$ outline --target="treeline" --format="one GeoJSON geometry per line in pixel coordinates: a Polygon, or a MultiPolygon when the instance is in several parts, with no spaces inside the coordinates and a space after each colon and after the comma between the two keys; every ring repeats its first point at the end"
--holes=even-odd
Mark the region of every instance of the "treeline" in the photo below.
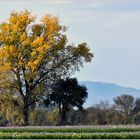
{"type": "MultiPolygon", "coordinates": [[[[83,108],[82,110],[76,109],[71,108],[67,114],[66,117],[66,121],[65,125],[117,125],[136,124],[140,124],[140,98],[134,98],[133,96],[129,95],[122,95],[113,99],[114,103],[115,104],[110,105],[107,101],[102,101],[98,104],[92,106],[85,109],[83,108]]],[[[61,117],[58,109],[59,108],[50,106],[51,107],[47,108],[44,106],[39,106],[31,111],[30,110],[29,125],[60,125],[61,117]]],[[[17,122],[16,118],[9,121],[6,120],[4,116],[0,116],[0,125],[16,125],[20,125],[19,123],[17,124],[17,122]]]]}
{"type": "MultiPolygon", "coordinates": [[[[83,111],[71,109],[67,115],[66,118],[68,126],[69,125],[117,125],[122,124],[120,125],[133,124],[140,124],[140,98],[134,98],[134,97],[130,95],[124,94],[113,99],[113,103],[114,102],[111,106],[107,101],[102,101],[98,104],[92,106],[82,110],[83,111]]],[[[48,112],[47,112],[43,110],[35,110],[36,116],[36,118],[31,118],[32,122],[30,122],[34,125],[55,125],[59,124],[59,120],[60,120],[59,116],[59,112],[58,109],[54,108],[52,111],[48,112]],[[41,119],[46,121],[41,123],[41,119]],[[44,116],[44,120],[43,118],[44,116]]]]}
{"type": "MultiPolygon", "coordinates": [[[[70,125],[117,125],[122,124],[120,125],[133,124],[140,124],[140,98],[134,98],[133,96],[124,94],[113,99],[114,104],[110,105],[107,101],[102,101],[98,104],[92,106],[82,110],[83,111],[71,109],[67,115],[67,124],[70,125]]],[[[59,116],[58,111],[59,110],[55,109],[53,111],[46,113],[43,110],[36,110],[35,112],[40,116],[39,114],[46,115],[46,124],[43,124],[44,125],[57,125],[59,121],[59,116]],[[48,120],[47,118],[48,116],[48,120]]],[[[36,120],[33,121],[37,123],[36,125],[43,125],[41,124],[37,124],[40,122],[36,120]]],[[[40,118],[39,116],[38,120],[40,118]]]]}

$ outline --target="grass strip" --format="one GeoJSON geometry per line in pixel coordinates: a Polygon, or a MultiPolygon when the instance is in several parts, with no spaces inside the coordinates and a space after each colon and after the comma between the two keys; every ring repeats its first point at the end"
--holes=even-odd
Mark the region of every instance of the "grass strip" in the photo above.
{"type": "Polygon", "coordinates": [[[111,133],[118,132],[116,133],[127,132],[139,132],[140,130],[140,128],[22,128],[18,127],[20,128],[2,128],[1,127],[0,132],[8,132],[6,133],[11,132],[34,132],[32,133],[37,132],[41,132],[56,133],[56,132],[65,133],[71,132],[78,133],[96,133],[96,132],[100,133],[107,132],[111,133]]]}
{"type": "Polygon", "coordinates": [[[140,139],[140,134],[128,134],[130,133],[126,134],[82,134],[84,133],[80,134],[75,133],[71,134],[60,134],[62,133],[54,134],[56,133],[52,134],[53,133],[42,134],[26,133],[0,133],[0,139],[140,139]]]}

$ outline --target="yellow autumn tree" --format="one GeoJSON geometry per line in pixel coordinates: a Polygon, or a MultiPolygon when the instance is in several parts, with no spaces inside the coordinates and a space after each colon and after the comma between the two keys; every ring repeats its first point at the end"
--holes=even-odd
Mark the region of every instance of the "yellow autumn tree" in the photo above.
{"type": "Polygon", "coordinates": [[[16,93],[16,88],[13,87],[16,87],[15,83],[12,82],[14,82],[13,77],[10,76],[13,76],[9,73],[0,73],[0,113],[3,117],[7,119],[10,124],[12,123],[13,124],[21,124],[23,122],[22,111],[21,111],[23,107],[23,105],[21,105],[20,99],[18,95],[14,94],[16,93]],[[17,103],[20,102],[20,105],[17,103]]]}
{"type": "Polygon", "coordinates": [[[12,82],[15,86],[12,87],[16,89],[14,94],[15,94],[21,97],[21,105],[23,105],[23,113],[24,125],[28,125],[29,114],[29,110],[31,105],[36,103],[40,97],[43,97],[45,92],[49,89],[48,83],[49,83],[59,77],[66,76],[64,75],[70,74],[79,69],[79,67],[83,65],[83,62],[90,62],[93,56],[93,55],[85,42],[77,45],[69,44],[67,38],[65,34],[66,28],[65,26],[61,26],[58,18],[51,15],[46,15],[38,22],[36,22],[36,17],[26,10],[19,12],[12,12],[10,15],[9,20],[0,24],[0,74],[10,75],[12,78],[12,82]]]}
{"type": "Polygon", "coordinates": [[[0,94],[0,111],[1,115],[7,119],[9,123],[14,125],[18,124],[22,124],[23,123],[22,112],[22,106],[19,106],[18,103],[19,100],[18,97],[15,97],[10,94],[0,94]]]}

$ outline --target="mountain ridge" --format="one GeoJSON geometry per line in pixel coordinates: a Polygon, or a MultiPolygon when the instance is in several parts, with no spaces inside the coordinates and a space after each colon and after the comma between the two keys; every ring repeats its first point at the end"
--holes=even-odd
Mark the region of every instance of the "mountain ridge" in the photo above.
{"type": "Polygon", "coordinates": [[[131,87],[127,87],[112,83],[99,82],[98,80],[98,82],[94,81],[80,81],[79,83],[86,86],[88,90],[88,97],[85,104],[83,105],[86,107],[92,106],[92,105],[100,103],[100,101],[106,101],[106,100],[111,104],[113,104],[113,98],[114,98],[123,94],[126,94],[134,96],[135,98],[140,97],[140,89],[131,87]]]}
{"type": "Polygon", "coordinates": [[[80,81],[80,83],[86,83],[84,82],[89,83],[94,83],[105,84],[109,84],[121,87],[126,88],[135,89],[136,90],[140,90],[140,88],[138,88],[127,86],[123,86],[119,84],[107,82],[95,81],[80,81]]]}

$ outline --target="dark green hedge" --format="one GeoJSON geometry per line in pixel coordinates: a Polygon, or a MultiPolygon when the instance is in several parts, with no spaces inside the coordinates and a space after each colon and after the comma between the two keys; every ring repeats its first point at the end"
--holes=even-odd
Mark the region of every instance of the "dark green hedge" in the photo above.
{"type": "Polygon", "coordinates": [[[51,134],[42,134],[26,133],[0,133],[0,139],[140,139],[140,134],[108,134],[110,133],[106,134],[79,134],[75,133],[71,134],[60,134],[62,133],[55,134],[49,133],[51,134]]]}
{"type": "Polygon", "coordinates": [[[89,133],[100,132],[98,133],[102,132],[100,133],[104,132],[108,132],[111,133],[116,132],[120,133],[121,132],[139,132],[140,130],[140,128],[0,128],[0,132],[44,132],[53,133],[57,132],[68,133],[68,132],[81,133],[86,132],[84,133],[89,133]]]}

